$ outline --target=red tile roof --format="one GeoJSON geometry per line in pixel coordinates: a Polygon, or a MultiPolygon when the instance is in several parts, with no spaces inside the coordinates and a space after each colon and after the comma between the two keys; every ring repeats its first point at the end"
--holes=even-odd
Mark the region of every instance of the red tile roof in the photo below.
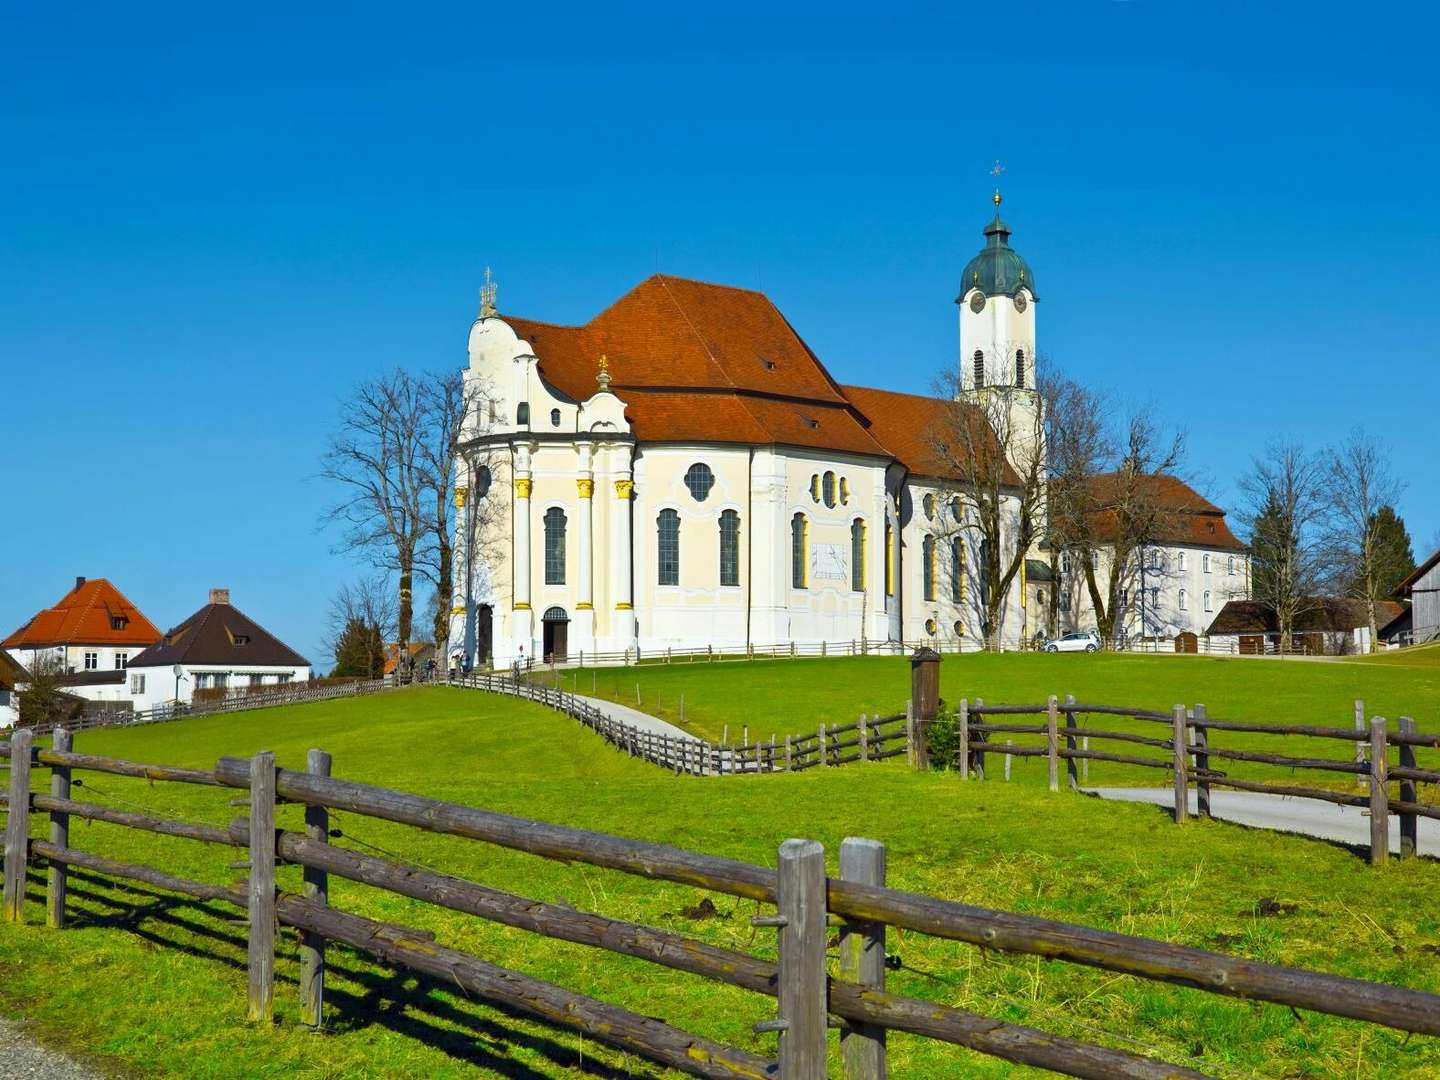
{"type": "MultiPolygon", "coordinates": [[[[1165,475],[1138,477],[1140,493],[1155,500],[1167,513],[1162,516],[1160,533],[1153,538],[1155,542],[1243,551],[1246,547],[1229,529],[1222,509],[1204,498],[1177,477],[1165,475]]],[[[1100,510],[1089,515],[1092,536],[1099,542],[1113,541],[1118,528],[1114,510],[1100,510]]],[[[1113,503],[1119,480],[1118,474],[1104,474],[1095,478],[1092,495],[1095,504],[1113,503]]]]}
{"type": "Polygon", "coordinates": [[[13,649],[78,645],[149,646],[160,640],[161,632],[121,592],[106,579],[83,580],[54,606],[40,612],[0,643],[0,648],[13,649]],[[116,619],[123,623],[117,629],[116,619]]]}
{"type": "MultiPolygon", "coordinates": [[[[998,455],[1002,449],[983,411],[974,405],[957,401],[857,386],[845,386],[844,392],[870,422],[870,435],[914,475],[953,479],[971,479],[958,474],[954,464],[955,444],[962,442],[998,455]],[[961,435],[961,424],[969,425],[968,434],[961,435]],[[952,445],[951,451],[942,452],[941,446],[952,445]]],[[[1020,479],[1007,464],[1005,481],[1016,485],[1020,479]]]]}
{"type": "Polygon", "coordinates": [[[887,457],[891,456],[867,431],[867,422],[801,338],[766,296],[754,291],[655,274],[583,326],[563,326],[505,315],[503,320],[534,348],[543,378],[562,393],[578,402],[595,394],[598,358],[607,356],[613,391],[627,403],[627,417],[638,440],[795,445],[887,457]]]}

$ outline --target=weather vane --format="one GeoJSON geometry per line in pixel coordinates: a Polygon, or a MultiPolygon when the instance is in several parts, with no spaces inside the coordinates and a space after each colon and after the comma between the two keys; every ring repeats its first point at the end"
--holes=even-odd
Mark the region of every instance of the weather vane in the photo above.
{"type": "Polygon", "coordinates": [[[597,383],[601,392],[608,392],[611,379],[608,366],[608,357],[603,354],[599,361],[597,376],[597,383]]]}
{"type": "Polygon", "coordinates": [[[1002,200],[998,185],[1000,176],[1006,170],[998,158],[990,170],[990,174],[995,178],[996,188],[993,197],[994,204],[998,207],[1002,200]]]}
{"type": "Polygon", "coordinates": [[[496,303],[497,286],[492,280],[492,271],[488,265],[485,270],[485,283],[480,290],[480,307],[479,316],[483,318],[495,316],[497,312],[496,303]]]}

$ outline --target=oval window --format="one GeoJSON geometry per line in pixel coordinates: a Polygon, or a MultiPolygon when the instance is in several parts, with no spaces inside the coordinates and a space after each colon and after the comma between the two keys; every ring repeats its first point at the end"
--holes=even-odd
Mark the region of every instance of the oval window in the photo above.
{"type": "Polygon", "coordinates": [[[926,633],[932,636],[936,635],[938,630],[938,624],[934,618],[926,620],[925,625],[926,633]]]}
{"type": "Polygon", "coordinates": [[[923,499],[922,504],[924,513],[927,519],[933,519],[935,515],[936,498],[933,494],[926,494],[923,499]]]}
{"type": "Polygon", "coordinates": [[[849,487],[847,478],[841,477],[839,483],[840,501],[842,505],[848,505],[849,497],[849,487]]]}
{"type": "Polygon", "coordinates": [[[810,483],[810,491],[813,501],[819,502],[820,496],[820,478],[818,474],[813,474],[810,483]]]}
{"type": "Polygon", "coordinates": [[[706,465],[702,463],[696,463],[690,467],[685,476],[685,483],[692,496],[699,502],[705,501],[714,485],[714,478],[712,470],[706,465]]]}
{"type": "Polygon", "coordinates": [[[957,620],[953,625],[954,634],[958,638],[964,637],[964,630],[962,621],[957,620]]]}
{"type": "Polygon", "coordinates": [[[823,475],[822,484],[822,500],[827,507],[833,508],[836,504],[836,477],[834,473],[828,471],[823,475]]]}

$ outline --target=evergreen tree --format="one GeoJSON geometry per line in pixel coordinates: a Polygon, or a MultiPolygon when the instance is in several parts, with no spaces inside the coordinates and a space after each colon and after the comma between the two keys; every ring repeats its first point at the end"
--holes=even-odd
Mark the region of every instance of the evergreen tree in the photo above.
{"type": "Polygon", "coordinates": [[[336,642],[335,651],[336,664],[331,673],[333,677],[379,678],[383,673],[385,647],[384,638],[379,627],[356,616],[349,618],[336,642]]]}
{"type": "Polygon", "coordinates": [[[1372,517],[1372,529],[1375,537],[1377,573],[1375,595],[1369,599],[1387,599],[1391,597],[1396,586],[1415,569],[1416,565],[1411,538],[1402,517],[1389,505],[1385,505],[1372,517]]]}

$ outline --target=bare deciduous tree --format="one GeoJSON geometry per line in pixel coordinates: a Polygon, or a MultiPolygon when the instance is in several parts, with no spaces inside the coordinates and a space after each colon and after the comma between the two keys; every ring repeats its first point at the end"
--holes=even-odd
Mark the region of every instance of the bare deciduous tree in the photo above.
{"type": "Polygon", "coordinates": [[[1324,553],[1331,580],[1352,597],[1366,602],[1371,651],[1378,645],[1376,601],[1385,597],[1386,575],[1380,510],[1397,502],[1402,487],[1391,471],[1385,447],[1357,427],[1344,442],[1323,452],[1323,496],[1327,513],[1323,535],[1324,553]]]}
{"type": "Polygon", "coordinates": [[[926,436],[940,473],[954,478],[966,504],[955,527],[976,539],[977,564],[972,572],[980,594],[972,599],[980,615],[986,648],[998,648],[1005,600],[1043,526],[1045,482],[1044,381],[1037,372],[1039,391],[993,386],[976,393],[962,392],[959,372],[945,374],[939,384],[947,405],[940,421],[926,436]]]}
{"type": "Polygon", "coordinates": [[[343,585],[332,598],[326,640],[336,664],[335,673],[376,677],[383,672],[387,646],[395,632],[397,610],[396,594],[383,573],[343,585]]]}
{"type": "Polygon", "coordinates": [[[1297,619],[1317,607],[1323,583],[1325,565],[1322,530],[1325,511],[1325,472],[1322,464],[1294,443],[1272,443],[1264,457],[1255,459],[1250,472],[1239,482],[1246,501],[1240,519],[1248,532],[1251,551],[1251,596],[1271,609],[1276,617],[1281,653],[1290,652],[1297,619]]]}

